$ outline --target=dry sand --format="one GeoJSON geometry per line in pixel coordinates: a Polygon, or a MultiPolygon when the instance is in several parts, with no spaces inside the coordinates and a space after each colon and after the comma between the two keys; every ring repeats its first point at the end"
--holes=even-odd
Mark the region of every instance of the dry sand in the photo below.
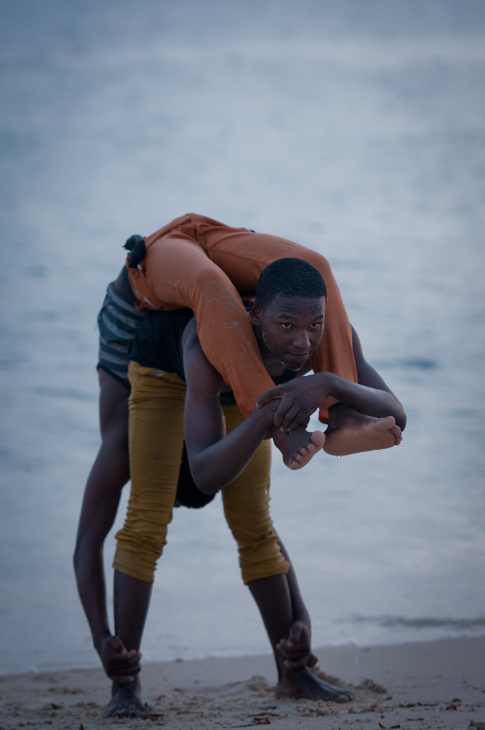
{"type": "Polygon", "coordinates": [[[109,683],[101,670],[75,670],[0,676],[0,730],[9,730],[20,727],[84,730],[115,727],[146,728],[159,726],[183,730],[205,728],[230,728],[272,725],[278,730],[317,728],[324,730],[343,728],[396,728],[416,730],[423,728],[485,728],[485,637],[383,647],[365,648],[346,647],[321,650],[319,664],[340,679],[335,682],[354,688],[355,700],[345,706],[322,702],[275,700],[272,691],[275,675],[272,657],[266,656],[146,664],[143,668],[143,696],[152,706],[154,714],[143,719],[109,720],[103,717],[109,694],[109,683]]]}

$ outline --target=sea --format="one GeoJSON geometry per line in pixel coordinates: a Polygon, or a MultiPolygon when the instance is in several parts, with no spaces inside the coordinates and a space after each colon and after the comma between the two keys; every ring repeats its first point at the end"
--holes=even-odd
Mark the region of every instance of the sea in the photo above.
{"type": "MultiPolygon", "coordinates": [[[[99,666],[73,580],[72,555],[84,485],[99,445],[96,317],[107,287],[124,263],[122,244],[133,232],[147,235],[179,215],[193,210],[224,222],[286,237],[318,250],[329,259],[366,356],[404,404],[409,418],[402,445],[385,451],[336,458],[320,454],[302,472],[289,471],[274,452],[271,492],[274,522],[292,558],[312,620],[314,645],[324,667],[325,647],[344,645],[369,646],[485,634],[485,452],[484,443],[485,369],[485,6],[482,0],[298,0],[177,0],[82,0],[0,0],[1,114],[0,399],[1,440],[0,543],[0,673],[99,666]]],[[[217,498],[203,510],[176,509],[164,554],[159,563],[142,649],[144,661],[270,653],[258,611],[240,578],[235,546],[217,498]]],[[[113,535],[124,522],[128,485],[104,550],[111,616],[113,535]]]]}

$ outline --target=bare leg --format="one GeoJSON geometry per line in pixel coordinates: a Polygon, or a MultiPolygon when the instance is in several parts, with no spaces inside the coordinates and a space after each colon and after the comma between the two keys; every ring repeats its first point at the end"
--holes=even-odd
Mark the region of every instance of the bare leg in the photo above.
{"type": "Polygon", "coordinates": [[[131,681],[139,671],[139,658],[136,652],[127,652],[121,641],[110,634],[106,606],[106,593],[103,563],[103,543],[114,522],[122,489],[129,479],[129,464],[127,439],[128,427],[128,389],[104,370],[99,370],[100,392],[100,418],[102,443],[88,479],[84,495],[74,557],[74,565],[79,594],[90,626],[94,644],[108,676],[117,676],[120,680],[131,681]]]}
{"type": "MultiPolygon", "coordinates": [[[[273,649],[278,673],[278,682],[275,689],[276,696],[297,699],[307,699],[333,701],[343,704],[351,699],[353,695],[319,679],[309,672],[307,667],[315,664],[317,660],[311,652],[311,624],[309,614],[303,601],[293,567],[290,562],[290,568],[286,575],[281,574],[248,582],[248,586],[258,606],[273,649]]],[[[289,557],[280,539],[280,547],[283,554],[289,562],[289,557]]]]}
{"type": "Polygon", "coordinates": [[[394,417],[376,418],[361,414],[351,408],[338,404],[330,408],[329,413],[330,417],[328,428],[325,433],[326,438],[323,451],[331,455],[341,456],[368,451],[386,449],[400,444],[402,440],[402,431],[396,424],[394,417]]]}
{"type": "MultiPolygon", "coordinates": [[[[115,570],[114,587],[115,624],[116,634],[129,652],[133,652],[140,656],[139,652],[142,636],[151,596],[152,584],[132,577],[115,570]]],[[[105,713],[109,717],[141,717],[151,710],[150,706],[140,700],[140,687],[139,678],[135,677],[130,683],[113,681],[112,688],[112,698],[105,713]]]]}

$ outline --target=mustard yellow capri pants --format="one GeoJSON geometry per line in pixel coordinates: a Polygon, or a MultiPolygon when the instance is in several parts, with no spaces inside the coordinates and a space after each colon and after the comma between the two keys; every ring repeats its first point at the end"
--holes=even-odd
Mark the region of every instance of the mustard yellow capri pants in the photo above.
{"type": "MultiPolygon", "coordinates": [[[[183,421],[186,385],[175,373],[166,373],[131,362],[129,368],[131,391],[129,402],[129,437],[131,480],[131,492],[125,524],[116,536],[117,546],[113,567],[123,573],[144,581],[153,582],[156,565],[166,543],[168,525],[171,521],[181,462],[184,438],[183,421]]],[[[229,485],[222,490],[225,517],[238,546],[240,566],[244,583],[261,578],[288,572],[289,564],[281,553],[269,511],[269,483],[271,452],[271,441],[267,440],[261,444],[245,470],[229,485]]],[[[243,418],[237,406],[224,406],[227,433],[240,424],[243,418]]]]}

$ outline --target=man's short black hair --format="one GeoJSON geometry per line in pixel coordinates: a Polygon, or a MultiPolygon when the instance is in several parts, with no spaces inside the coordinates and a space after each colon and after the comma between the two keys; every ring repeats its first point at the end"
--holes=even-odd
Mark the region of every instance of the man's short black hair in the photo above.
{"type": "Polygon", "coordinates": [[[255,294],[256,300],[263,308],[267,307],[277,295],[287,297],[326,298],[326,288],[323,278],[316,268],[304,260],[289,257],[276,260],[267,266],[260,275],[255,294]]]}

